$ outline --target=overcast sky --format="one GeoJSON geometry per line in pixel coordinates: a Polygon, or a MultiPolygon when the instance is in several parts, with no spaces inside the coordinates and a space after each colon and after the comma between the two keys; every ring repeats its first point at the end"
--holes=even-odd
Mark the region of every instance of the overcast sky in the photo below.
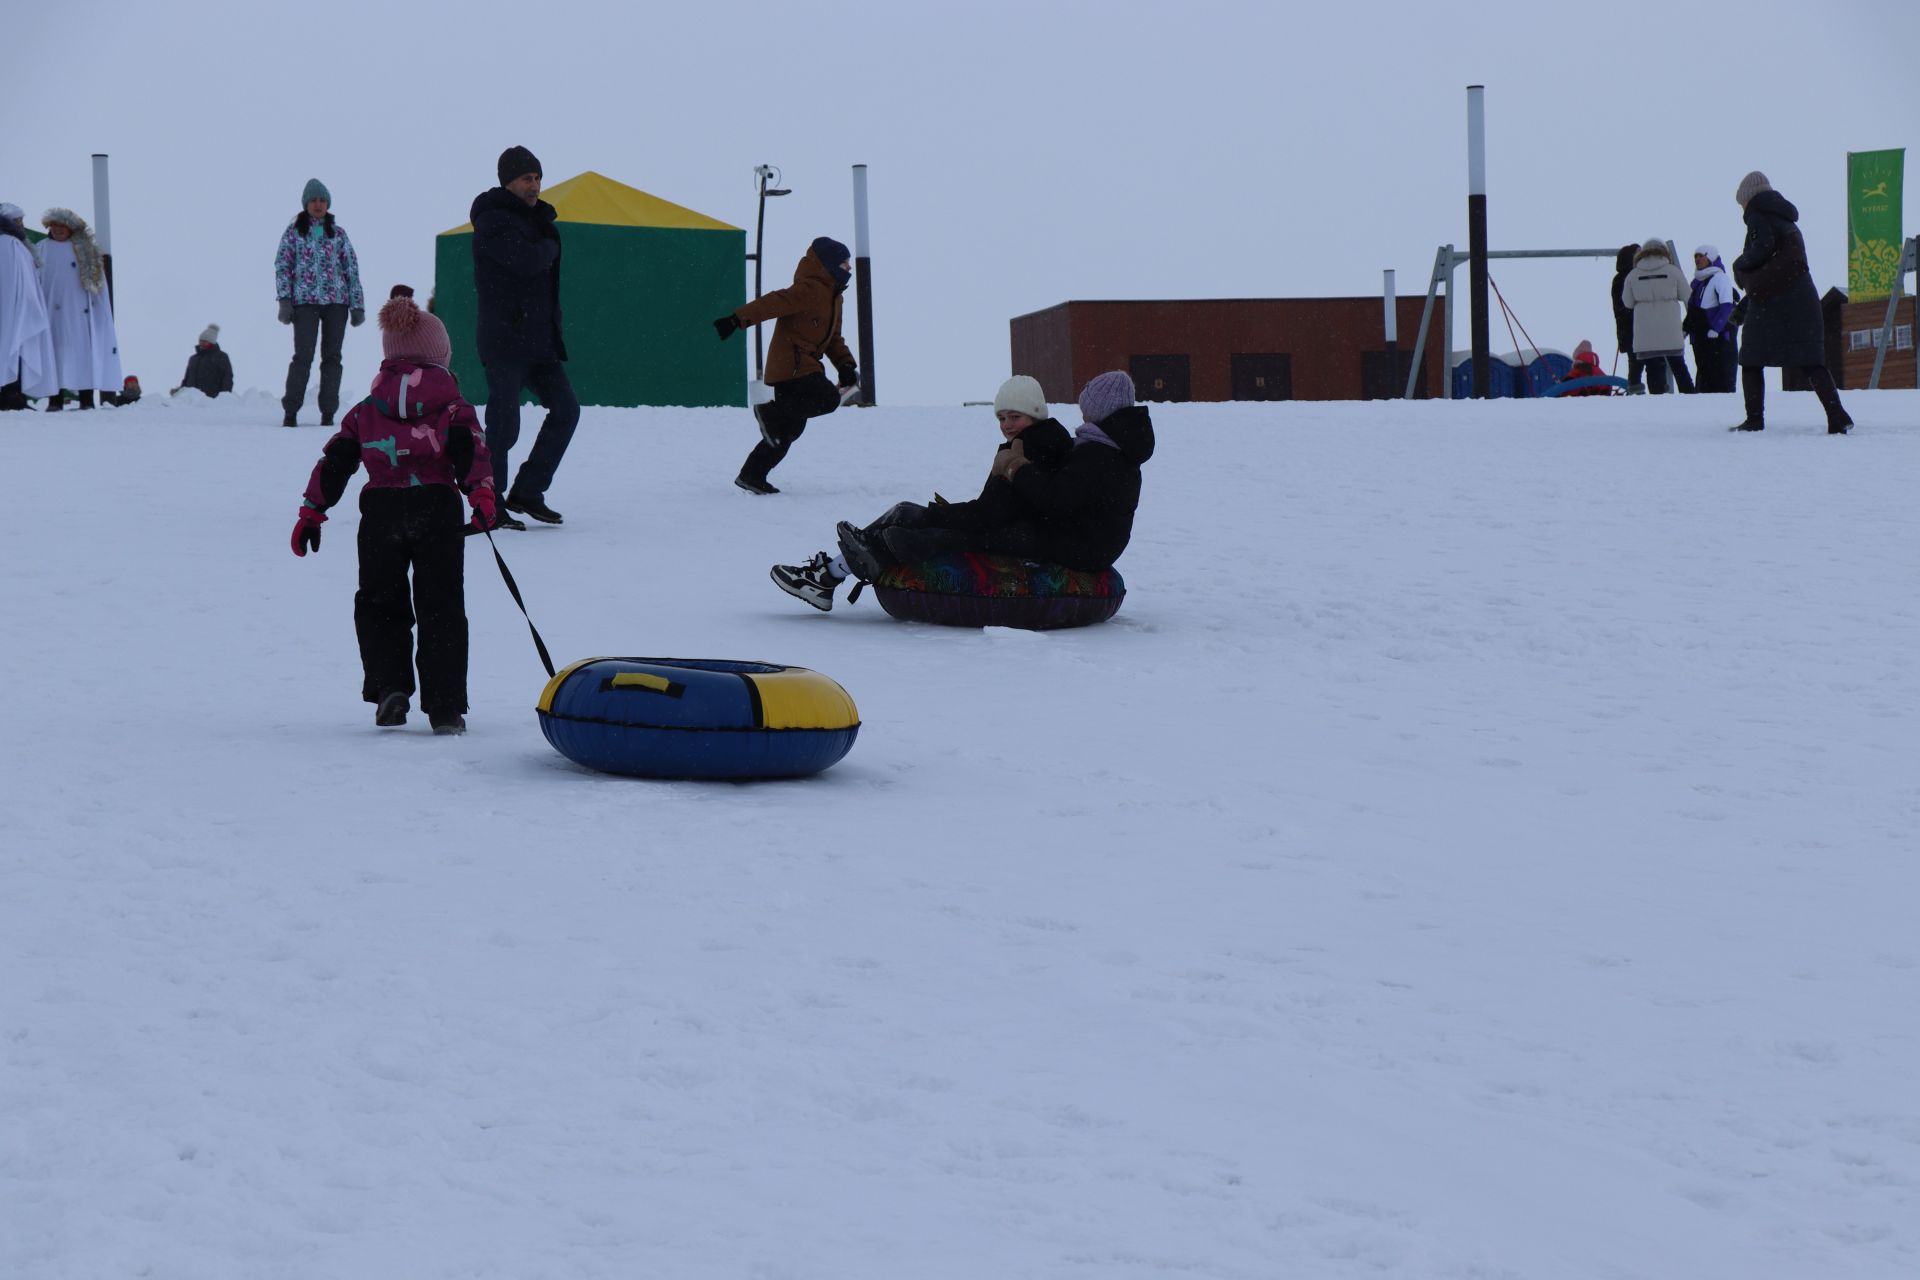
{"type": "MultiPolygon", "coordinates": [[[[1920,4],[1913,0],[1517,5],[1183,3],[616,3],[593,0],[431,6],[358,0],[292,5],[74,2],[8,14],[8,123],[0,140],[0,201],[92,211],[90,153],[110,153],[123,363],[151,392],[173,386],[201,326],[219,321],[241,385],[279,389],[292,340],[274,320],[271,255],[309,176],[327,183],[374,298],[396,281],[431,284],[433,235],[462,223],[506,144],[530,146],[552,183],[588,168],[751,230],[754,164],[778,164],[795,194],[769,206],[768,275],[782,283],[809,239],[825,232],[852,243],[851,165],[870,165],[878,388],[883,403],[942,403],[988,397],[1009,370],[1008,319],[1070,299],[1373,295],[1391,266],[1403,293],[1424,292],[1438,243],[1465,245],[1465,85],[1487,85],[1490,232],[1494,248],[1600,247],[1656,235],[1736,252],[1742,236],[1734,185],[1756,166],[1800,206],[1818,286],[1845,285],[1845,152],[1920,145],[1920,4]]],[[[1583,336],[1611,355],[1610,263],[1496,265],[1495,279],[1537,342],[1568,350],[1583,336]]],[[[372,325],[348,335],[346,393],[355,394],[378,364],[372,325]]]]}

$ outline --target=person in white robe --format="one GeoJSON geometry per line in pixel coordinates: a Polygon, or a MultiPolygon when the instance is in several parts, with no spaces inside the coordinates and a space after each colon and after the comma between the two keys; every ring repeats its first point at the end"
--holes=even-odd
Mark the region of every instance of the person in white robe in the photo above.
{"type": "Polygon", "coordinates": [[[40,283],[38,260],[24,238],[24,211],[17,205],[0,202],[0,410],[28,408],[28,398],[52,397],[58,390],[51,333],[40,283]]]}
{"type": "MultiPolygon", "coordinates": [[[[123,377],[104,263],[87,223],[70,209],[52,207],[41,216],[49,238],[39,246],[41,284],[51,327],[59,387],[79,393],[80,408],[93,408],[95,390],[119,390],[123,377]]],[[[61,407],[57,400],[49,404],[49,410],[61,407]]]]}

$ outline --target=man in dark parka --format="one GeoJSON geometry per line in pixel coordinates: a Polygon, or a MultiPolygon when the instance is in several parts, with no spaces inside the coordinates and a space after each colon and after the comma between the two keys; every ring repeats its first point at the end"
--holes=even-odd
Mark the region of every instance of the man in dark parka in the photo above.
{"type": "MultiPolygon", "coordinates": [[[[473,261],[477,300],[477,348],[487,379],[485,434],[504,508],[546,523],[559,525],[563,518],[544,501],[579,420],[580,406],[566,373],[560,297],[561,244],[554,206],[540,199],[542,172],[537,158],[525,147],[513,146],[502,153],[496,165],[500,185],[478,195],[471,206],[473,261]],[[509,454],[520,435],[520,396],[528,388],[547,410],[533,447],[509,487],[509,454]]],[[[498,527],[525,528],[524,523],[502,514],[498,527]]]]}

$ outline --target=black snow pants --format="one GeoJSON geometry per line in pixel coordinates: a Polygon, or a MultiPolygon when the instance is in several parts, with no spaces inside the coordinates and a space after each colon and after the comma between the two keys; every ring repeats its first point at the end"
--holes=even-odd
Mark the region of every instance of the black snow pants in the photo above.
{"type": "Polygon", "coordinates": [[[355,598],[355,624],[363,665],[363,699],[377,704],[386,693],[415,691],[413,629],[417,618],[420,707],[429,717],[464,714],[467,709],[468,626],[464,608],[464,531],[462,501],[457,491],[447,485],[425,485],[408,488],[363,488],[360,499],[361,520],[358,533],[359,585],[355,598]]]}

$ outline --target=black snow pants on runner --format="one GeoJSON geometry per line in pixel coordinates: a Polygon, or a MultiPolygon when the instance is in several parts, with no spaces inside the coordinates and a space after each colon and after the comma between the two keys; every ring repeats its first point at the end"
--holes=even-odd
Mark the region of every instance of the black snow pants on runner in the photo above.
{"type": "Polygon", "coordinates": [[[776,444],[770,444],[764,439],[755,445],[739,471],[742,477],[765,483],[771,470],[783,460],[793,444],[803,434],[810,419],[830,414],[840,407],[840,391],[827,377],[817,373],[773,384],[774,398],[761,411],[776,444]]]}
{"type": "Polygon", "coordinates": [[[376,704],[386,693],[415,691],[413,629],[417,618],[420,707],[429,717],[464,714],[467,709],[468,623],[464,610],[464,532],[462,500],[456,490],[443,484],[404,488],[363,488],[360,498],[361,520],[358,533],[359,585],[355,598],[355,623],[364,671],[363,699],[376,704]]]}

